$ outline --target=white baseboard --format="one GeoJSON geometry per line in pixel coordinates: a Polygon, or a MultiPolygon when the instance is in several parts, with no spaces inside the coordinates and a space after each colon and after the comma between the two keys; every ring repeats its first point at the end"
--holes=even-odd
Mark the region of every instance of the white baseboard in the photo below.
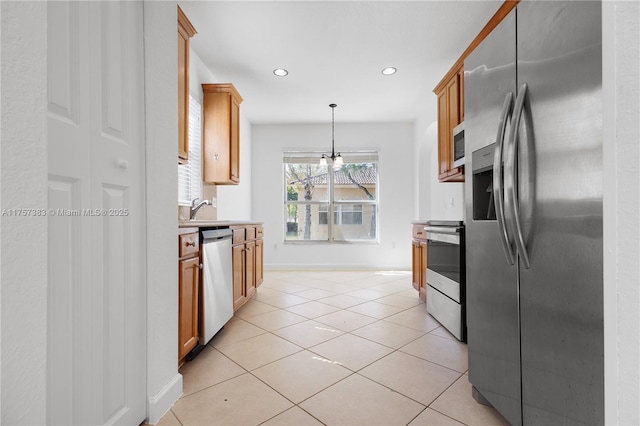
{"type": "Polygon", "coordinates": [[[264,267],[265,270],[279,271],[277,270],[307,270],[311,271],[316,270],[342,270],[349,271],[347,270],[381,271],[411,271],[411,265],[397,265],[375,266],[368,264],[344,264],[340,265],[330,264],[266,264],[265,262],[264,267]]]}
{"type": "Polygon", "coordinates": [[[168,412],[173,405],[180,397],[183,391],[183,379],[182,375],[178,373],[159,393],[148,398],[147,417],[147,423],[153,425],[157,424],[162,417],[168,412]]]}

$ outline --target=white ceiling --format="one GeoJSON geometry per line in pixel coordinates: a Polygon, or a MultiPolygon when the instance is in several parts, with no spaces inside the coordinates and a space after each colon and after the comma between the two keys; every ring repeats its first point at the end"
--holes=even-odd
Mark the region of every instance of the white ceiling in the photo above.
{"type": "Polygon", "coordinates": [[[431,114],[435,120],[436,100],[432,90],[502,3],[502,0],[476,0],[472,1],[183,1],[179,4],[198,32],[191,40],[191,46],[220,83],[233,83],[243,97],[242,112],[253,124],[278,123],[316,123],[331,122],[330,102],[338,105],[335,111],[336,122],[409,122],[424,114],[431,114]],[[383,76],[380,71],[387,66],[397,67],[398,72],[391,76],[383,76]],[[288,77],[277,77],[271,72],[281,66],[289,71],[288,77]]]}

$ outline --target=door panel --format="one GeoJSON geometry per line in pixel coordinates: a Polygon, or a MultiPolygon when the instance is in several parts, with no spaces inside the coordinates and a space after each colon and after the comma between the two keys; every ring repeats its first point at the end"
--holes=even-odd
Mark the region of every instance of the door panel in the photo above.
{"type": "Polygon", "coordinates": [[[518,6],[518,22],[528,24],[518,26],[518,84],[527,83],[529,90],[520,135],[520,170],[518,178],[525,238],[531,262],[531,269],[521,268],[521,300],[523,411],[524,422],[530,424],[604,424],[604,366],[602,294],[603,283],[602,250],[602,184],[601,15],[600,2],[555,2],[535,3],[521,2],[518,6]]]}
{"type": "MultiPolygon", "coordinates": [[[[502,106],[507,93],[516,91],[516,78],[515,13],[511,12],[488,36],[465,61],[465,142],[466,252],[467,327],[469,359],[469,379],[475,388],[514,425],[521,424],[519,324],[517,266],[508,264],[500,242],[496,220],[475,220],[472,207],[474,186],[473,167],[473,152],[496,142],[502,106]]],[[[485,182],[479,191],[485,193],[492,189],[485,182]]]]}
{"type": "Polygon", "coordinates": [[[48,424],[100,424],[111,423],[140,424],[146,416],[146,297],[144,235],[144,139],[142,39],[142,2],[53,2],[48,5],[48,88],[49,248],[48,307],[48,424]]]}
{"type": "Polygon", "coordinates": [[[246,274],[245,279],[246,297],[248,298],[252,297],[255,292],[256,286],[256,277],[255,273],[256,257],[255,249],[256,247],[255,242],[249,242],[245,244],[246,274]]]}
{"type": "Polygon", "coordinates": [[[246,295],[244,282],[245,280],[245,247],[243,243],[232,247],[233,290],[234,311],[240,307],[244,302],[246,295]]]}

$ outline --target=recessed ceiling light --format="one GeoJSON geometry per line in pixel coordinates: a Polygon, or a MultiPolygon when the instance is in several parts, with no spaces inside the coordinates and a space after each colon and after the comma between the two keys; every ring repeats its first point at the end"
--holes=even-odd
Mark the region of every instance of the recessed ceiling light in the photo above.
{"type": "Polygon", "coordinates": [[[397,71],[398,70],[394,67],[386,67],[381,71],[383,75],[392,75],[396,73],[397,71]]]}
{"type": "Polygon", "coordinates": [[[288,75],[288,71],[287,70],[282,68],[277,68],[279,69],[274,69],[273,72],[276,76],[283,77],[288,75]]]}

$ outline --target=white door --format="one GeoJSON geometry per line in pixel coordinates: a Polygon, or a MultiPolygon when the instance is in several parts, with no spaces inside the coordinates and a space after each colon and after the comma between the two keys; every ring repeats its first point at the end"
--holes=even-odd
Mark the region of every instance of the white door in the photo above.
{"type": "Polygon", "coordinates": [[[48,2],[48,207],[49,235],[47,408],[48,424],[140,424],[146,417],[146,301],[144,225],[144,118],[143,19],[141,2],[48,2]]]}

